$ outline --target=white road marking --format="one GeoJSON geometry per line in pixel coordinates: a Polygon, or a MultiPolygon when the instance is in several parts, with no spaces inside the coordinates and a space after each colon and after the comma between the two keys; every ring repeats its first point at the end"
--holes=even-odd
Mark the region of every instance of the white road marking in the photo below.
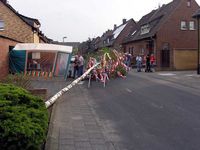
{"type": "Polygon", "coordinates": [[[159,73],[159,75],[166,76],[175,76],[177,74],[171,73],[159,73]]]}
{"type": "Polygon", "coordinates": [[[193,74],[184,75],[187,77],[191,77],[196,75],[193,74]]]}

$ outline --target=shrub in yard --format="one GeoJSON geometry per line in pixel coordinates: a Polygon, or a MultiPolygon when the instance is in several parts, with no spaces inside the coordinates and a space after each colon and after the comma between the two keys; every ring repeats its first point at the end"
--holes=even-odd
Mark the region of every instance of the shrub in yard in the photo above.
{"type": "Polygon", "coordinates": [[[48,114],[44,104],[42,100],[38,97],[33,96],[27,91],[21,88],[17,87],[13,85],[5,84],[0,84],[0,149],[11,149],[15,150],[20,149],[28,150],[27,149],[33,150],[41,148],[41,144],[45,141],[48,124],[48,114]]]}

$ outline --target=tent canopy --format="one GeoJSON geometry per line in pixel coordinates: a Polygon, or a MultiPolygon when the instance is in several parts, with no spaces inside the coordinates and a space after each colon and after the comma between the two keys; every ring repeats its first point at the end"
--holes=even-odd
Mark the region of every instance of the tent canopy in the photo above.
{"type": "Polygon", "coordinates": [[[18,50],[34,51],[44,51],[59,52],[72,53],[72,48],[71,46],[67,46],[52,44],[35,43],[29,43],[21,44],[22,43],[18,44],[13,48],[15,49],[12,49],[17,51],[18,50]]]}

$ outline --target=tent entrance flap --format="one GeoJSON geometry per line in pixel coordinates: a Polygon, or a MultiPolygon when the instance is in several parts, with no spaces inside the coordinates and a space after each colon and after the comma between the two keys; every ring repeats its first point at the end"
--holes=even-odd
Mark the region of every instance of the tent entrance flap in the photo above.
{"type": "Polygon", "coordinates": [[[26,52],[25,50],[21,50],[17,51],[11,50],[9,54],[9,68],[11,73],[19,73],[24,72],[25,64],[26,56],[26,52]]]}
{"type": "Polygon", "coordinates": [[[57,58],[55,66],[54,76],[65,76],[67,72],[67,67],[68,63],[69,55],[68,53],[64,53],[60,52],[57,54],[57,58]]]}

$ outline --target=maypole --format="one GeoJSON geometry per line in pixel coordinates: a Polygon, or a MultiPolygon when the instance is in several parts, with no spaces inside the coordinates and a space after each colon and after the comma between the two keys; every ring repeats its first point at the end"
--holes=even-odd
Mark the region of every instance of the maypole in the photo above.
{"type": "Polygon", "coordinates": [[[80,81],[84,79],[91,71],[92,70],[100,64],[101,63],[96,63],[95,65],[90,68],[80,77],[75,80],[70,84],[61,90],[48,100],[45,102],[46,109],[47,107],[48,109],[51,105],[55,103],[58,98],[60,97],[66,92],[74,86],[80,81]]]}

